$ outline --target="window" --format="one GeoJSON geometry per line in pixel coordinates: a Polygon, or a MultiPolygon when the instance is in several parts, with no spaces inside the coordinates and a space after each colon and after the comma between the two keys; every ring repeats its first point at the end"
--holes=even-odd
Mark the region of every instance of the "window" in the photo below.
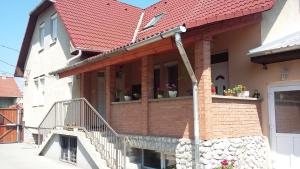
{"type": "Polygon", "coordinates": [[[57,26],[58,22],[57,18],[57,14],[56,13],[52,15],[50,20],[51,28],[51,36],[52,42],[56,42],[57,38],[57,26]]]}
{"type": "Polygon", "coordinates": [[[34,98],[34,102],[35,106],[40,106],[44,105],[44,101],[45,89],[45,75],[40,75],[42,76],[35,77],[34,80],[35,87],[34,98]]]}
{"type": "Polygon", "coordinates": [[[167,68],[167,83],[171,85],[173,85],[174,84],[178,90],[178,66],[177,62],[173,62],[175,63],[168,63],[165,65],[167,68]]]}
{"type": "Polygon", "coordinates": [[[76,137],[66,136],[62,136],[60,137],[61,155],[61,160],[69,162],[76,163],[77,159],[77,139],[76,137]]]}
{"type": "Polygon", "coordinates": [[[0,113],[0,125],[4,125],[4,118],[0,113]]]}
{"type": "Polygon", "coordinates": [[[143,153],[143,164],[144,168],[154,169],[158,169],[161,168],[161,153],[150,150],[144,150],[143,153]]]}
{"type": "Polygon", "coordinates": [[[147,150],[145,149],[141,152],[143,153],[142,158],[142,168],[147,169],[171,169],[176,168],[176,159],[174,154],[165,154],[161,152],[157,152],[152,150],[147,150]]]}
{"type": "Polygon", "coordinates": [[[39,42],[41,49],[44,49],[45,37],[45,23],[42,23],[39,28],[39,42]]]}
{"type": "Polygon", "coordinates": [[[158,67],[154,69],[154,87],[153,85],[154,89],[153,91],[154,93],[154,98],[158,98],[157,97],[158,94],[162,94],[164,93],[159,93],[162,89],[161,90],[160,83],[160,68],[158,67]]]}
{"type": "Polygon", "coordinates": [[[163,17],[164,13],[160,13],[162,14],[157,15],[143,28],[144,30],[152,27],[156,25],[154,24],[157,24],[158,21],[163,17]]]}
{"type": "Polygon", "coordinates": [[[228,72],[228,61],[229,57],[228,52],[225,52],[221,53],[215,54],[211,56],[211,71],[212,81],[216,89],[216,93],[219,95],[223,95],[225,90],[228,88],[228,81],[229,77],[228,72]]]}

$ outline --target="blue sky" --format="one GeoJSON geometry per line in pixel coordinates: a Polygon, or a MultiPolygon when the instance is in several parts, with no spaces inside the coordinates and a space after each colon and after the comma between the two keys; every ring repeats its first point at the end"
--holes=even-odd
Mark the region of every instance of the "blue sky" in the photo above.
{"type": "MultiPolygon", "coordinates": [[[[29,13],[42,1],[40,0],[1,0],[0,11],[0,19],[1,23],[0,26],[0,75],[13,76],[14,70],[15,69],[12,65],[16,65],[19,53],[18,52],[20,49],[29,17],[29,13]],[[7,49],[6,47],[11,48],[13,49],[7,49]]],[[[160,0],[120,0],[123,2],[136,6],[143,8],[152,5],[160,0]]],[[[18,85],[22,88],[23,82],[21,78],[17,78],[18,85]]]]}

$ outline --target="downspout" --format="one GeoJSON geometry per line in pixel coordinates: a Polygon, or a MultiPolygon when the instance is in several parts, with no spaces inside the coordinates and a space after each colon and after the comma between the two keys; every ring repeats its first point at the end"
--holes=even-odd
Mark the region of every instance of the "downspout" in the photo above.
{"type": "Polygon", "coordinates": [[[199,119],[199,115],[198,88],[198,82],[190,62],[189,61],[187,54],[185,50],[181,39],[181,35],[180,33],[176,33],[175,35],[175,39],[176,45],[179,51],[181,57],[187,70],[192,81],[193,89],[193,104],[194,124],[194,139],[195,149],[194,153],[195,157],[195,169],[200,169],[200,154],[199,150],[200,146],[200,136],[199,119]]]}
{"type": "Polygon", "coordinates": [[[82,50],[78,50],[78,54],[75,56],[67,60],[67,64],[68,64],[72,63],[70,62],[82,56],[82,50]]]}

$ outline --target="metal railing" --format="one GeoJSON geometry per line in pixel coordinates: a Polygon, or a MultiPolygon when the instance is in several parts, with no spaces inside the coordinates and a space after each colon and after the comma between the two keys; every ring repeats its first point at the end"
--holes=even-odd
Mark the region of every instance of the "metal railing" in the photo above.
{"type": "Polygon", "coordinates": [[[40,145],[51,131],[58,128],[67,130],[71,130],[76,128],[85,132],[88,138],[91,139],[91,143],[95,146],[96,150],[100,153],[102,158],[106,161],[108,167],[115,169],[125,169],[126,159],[126,147],[125,138],[118,135],[112,128],[101,116],[95,108],[84,98],[78,98],[80,99],[75,99],[55,102],[52,106],[47,114],[42,121],[38,128],[39,135],[38,140],[38,144],[40,145]]]}

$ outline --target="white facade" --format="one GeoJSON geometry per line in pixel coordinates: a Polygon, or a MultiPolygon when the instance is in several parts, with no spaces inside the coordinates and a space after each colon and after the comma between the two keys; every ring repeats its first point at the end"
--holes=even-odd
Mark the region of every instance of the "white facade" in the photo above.
{"type": "Polygon", "coordinates": [[[284,37],[290,34],[300,31],[300,1],[298,0],[277,0],[274,7],[270,10],[266,12],[263,13],[263,19],[261,25],[261,32],[262,44],[265,44],[284,37]]]}
{"type": "Polygon", "coordinates": [[[24,119],[26,127],[38,127],[47,112],[55,101],[70,99],[79,97],[79,79],[75,76],[67,77],[69,78],[58,79],[53,76],[49,76],[48,74],[53,71],[66,66],[68,59],[72,57],[70,53],[70,49],[71,45],[69,37],[59,17],[57,19],[57,37],[56,42],[51,35],[51,16],[56,13],[54,7],[50,7],[38,17],[27,58],[24,74],[25,79],[24,94],[24,119]],[[45,37],[44,40],[44,47],[42,50],[40,43],[40,36],[41,24],[44,28],[43,33],[45,37]]]}

